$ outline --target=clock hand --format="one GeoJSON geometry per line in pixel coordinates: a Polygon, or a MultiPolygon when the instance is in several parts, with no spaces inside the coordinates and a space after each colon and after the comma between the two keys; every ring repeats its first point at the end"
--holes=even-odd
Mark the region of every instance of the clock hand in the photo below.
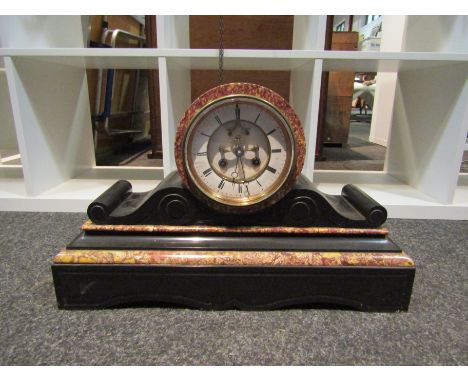
{"type": "Polygon", "coordinates": [[[231,176],[233,179],[234,182],[235,180],[238,176],[237,170],[240,157],[237,157],[236,165],[235,168],[234,172],[231,173],[231,176]]]}
{"type": "Polygon", "coordinates": [[[244,181],[244,183],[246,178],[244,166],[243,164],[242,157],[239,157],[242,169],[242,170],[244,181]]]}
{"type": "Polygon", "coordinates": [[[221,159],[218,161],[218,165],[222,168],[226,167],[227,165],[227,161],[225,157],[225,153],[230,151],[229,149],[224,146],[219,146],[219,151],[221,155],[221,159]]]}
{"type": "Polygon", "coordinates": [[[248,188],[248,182],[246,182],[246,177],[243,163],[242,158],[243,157],[240,157],[240,161],[242,168],[244,180],[243,186],[244,184],[245,190],[247,195],[250,196],[250,192],[248,188]]]}
{"type": "Polygon", "coordinates": [[[259,148],[257,144],[254,151],[255,151],[255,156],[252,161],[252,164],[256,166],[260,165],[259,148]]]}

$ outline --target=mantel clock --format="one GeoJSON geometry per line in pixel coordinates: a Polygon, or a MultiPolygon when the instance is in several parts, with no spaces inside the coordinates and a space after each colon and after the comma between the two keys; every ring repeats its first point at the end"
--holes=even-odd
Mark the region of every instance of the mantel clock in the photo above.
{"type": "Polygon", "coordinates": [[[213,88],[195,100],[185,113],[179,124],[176,136],[175,155],[178,170],[185,184],[197,198],[214,209],[226,213],[251,213],[265,208],[280,200],[292,187],[303,168],[305,149],[304,133],[299,119],[292,107],[277,93],[259,85],[247,83],[230,83],[213,88]]]}

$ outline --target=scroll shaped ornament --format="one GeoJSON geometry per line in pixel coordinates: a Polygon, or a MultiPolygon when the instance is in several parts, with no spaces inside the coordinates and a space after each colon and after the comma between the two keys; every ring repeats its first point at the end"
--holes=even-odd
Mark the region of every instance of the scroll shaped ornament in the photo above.
{"type": "Polygon", "coordinates": [[[212,209],[196,198],[192,194],[184,185],[178,172],[172,172],[153,190],[142,193],[133,193],[130,182],[123,180],[117,182],[88,206],[88,216],[95,224],[139,224],[249,226],[281,226],[302,227],[309,226],[363,228],[375,228],[383,224],[387,217],[386,209],[354,185],[345,185],[340,195],[328,195],[318,190],[305,176],[301,175],[292,189],[280,202],[266,209],[243,216],[222,213],[212,209]]]}

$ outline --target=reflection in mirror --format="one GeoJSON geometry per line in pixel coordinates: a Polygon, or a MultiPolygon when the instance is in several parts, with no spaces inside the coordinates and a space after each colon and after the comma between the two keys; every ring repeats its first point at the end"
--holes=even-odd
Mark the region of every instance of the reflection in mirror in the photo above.
{"type": "Polygon", "coordinates": [[[461,165],[460,170],[461,173],[468,173],[468,135],[467,137],[465,147],[465,151],[464,151],[461,165]]]}
{"type": "MultiPolygon", "coordinates": [[[[339,72],[330,72],[321,86],[326,86],[322,92],[321,101],[321,112],[324,117],[320,118],[318,130],[315,169],[332,170],[382,171],[384,166],[386,147],[372,141],[371,134],[372,117],[374,113],[374,102],[378,73],[358,73],[341,71],[339,72]]],[[[333,32],[331,32],[331,50],[352,51],[358,50],[365,51],[380,51],[380,42],[382,30],[382,16],[353,15],[347,16],[334,16],[333,23],[333,32]]]]}
{"type": "MultiPolygon", "coordinates": [[[[160,117],[158,75],[156,70],[99,68],[87,70],[88,86],[96,161],[97,166],[162,167],[162,150],[160,126],[160,117]]],[[[88,47],[93,48],[156,48],[156,31],[155,16],[123,16],[91,16],[89,20],[88,47]]]]}
{"type": "Polygon", "coordinates": [[[0,67],[0,114],[2,121],[0,124],[0,166],[21,165],[21,159],[19,151],[11,106],[6,74],[5,70],[0,67]]]}
{"type": "Polygon", "coordinates": [[[329,78],[329,86],[335,86],[337,81],[341,87],[346,86],[350,88],[347,94],[342,94],[338,97],[329,94],[327,98],[327,105],[324,130],[323,131],[323,147],[321,155],[315,163],[315,169],[340,170],[383,171],[386,148],[370,141],[370,134],[377,77],[375,73],[356,73],[353,79],[349,72],[332,72],[329,78]]]}

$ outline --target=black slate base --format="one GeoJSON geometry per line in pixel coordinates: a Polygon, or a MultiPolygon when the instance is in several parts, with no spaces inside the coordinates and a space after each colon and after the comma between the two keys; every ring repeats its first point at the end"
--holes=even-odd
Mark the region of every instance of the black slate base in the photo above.
{"type": "Polygon", "coordinates": [[[218,310],[235,308],[245,310],[264,310],[308,304],[330,304],[370,312],[387,312],[408,310],[415,271],[415,267],[315,267],[189,266],[145,265],[111,265],[53,264],[52,269],[58,305],[61,309],[85,309],[104,308],[129,303],[159,302],[180,304],[196,308],[218,310]]]}

